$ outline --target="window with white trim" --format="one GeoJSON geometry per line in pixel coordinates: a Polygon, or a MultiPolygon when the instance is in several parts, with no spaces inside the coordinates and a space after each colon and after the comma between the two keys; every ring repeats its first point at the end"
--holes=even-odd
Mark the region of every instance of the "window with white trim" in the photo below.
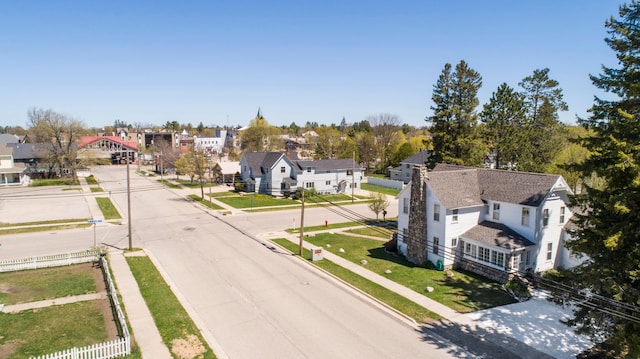
{"type": "Polygon", "coordinates": [[[314,182],[306,182],[305,184],[305,188],[313,188],[314,186],[314,182]]]}
{"type": "Polygon", "coordinates": [[[552,253],[553,245],[552,243],[548,243],[547,245],[546,258],[547,261],[551,261],[552,259],[552,253]]]}
{"type": "Polygon", "coordinates": [[[409,202],[408,198],[403,198],[403,213],[406,214],[408,213],[409,206],[408,203],[409,202]]]}
{"type": "Polygon", "coordinates": [[[281,174],[282,173],[285,173],[286,171],[284,166],[283,165],[280,169],[281,174]]]}
{"type": "Polygon", "coordinates": [[[561,207],[560,208],[560,223],[561,225],[564,224],[565,220],[565,207],[563,206],[561,207]]]}
{"type": "Polygon", "coordinates": [[[409,235],[408,232],[408,228],[403,228],[402,233],[401,239],[402,241],[406,241],[407,240],[409,235]]]}
{"type": "Polygon", "coordinates": [[[329,180],[328,180],[324,183],[327,185],[331,185],[331,181],[329,180]]]}
{"type": "Polygon", "coordinates": [[[440,215],[440,208],[439,204],[434,204],[433,211],[433,220],[435,221],[439,221],[440,215]]]}
{"type": "Polygon", "coordinates": [[[454,247],[454,250],[457,246],[457,238],[455,237],[451,239],[451,245],[453,249],[454,247]]]}
{"type": "Polygon", "coordinates": [[[543,209],[543,227],[544,227],[548,226],[549,220],[549,209],[543,209]]]}
{"type": "Polygon", "coordinates": [[[495,220],[499,220],[500,218],[500,203],[493,203],[493,213],[492,218],[495,220]]]}
{"type": "Polygon", "coordinates": [[[458,221],[458,209],[453,209],[452,212],[452,223],[457,223],[458,221]]]}

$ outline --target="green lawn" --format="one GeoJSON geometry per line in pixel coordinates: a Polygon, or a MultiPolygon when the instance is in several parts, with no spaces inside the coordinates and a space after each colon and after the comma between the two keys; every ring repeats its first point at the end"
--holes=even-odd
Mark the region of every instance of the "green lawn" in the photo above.
{"type": "Polygon", "coordinates": [[[74,185],[79,185],[79,182],[73,182],[71,178],[56,178],[52,179],[36,179],[31,182],[31,186],[35,187],[38,186],[51,186],[74,185]]]}
{"type": "Polygon", "coordinates": [[[104,190],[100,187],[90,187],[90,189],[92,193],[95,192],[104,192],[104,190]]]}
{"type": "Polygon", "coordinates": [[[249,209],[253,208],[274,206],[293,205],[299,205],[299,202],[290,199],[282,198],[277,198],[262,194],[243,194],[245,195],[217,197],[216,199],[232,207],[242,209],[249,209]]]}
{"type": "Polygon", "coordinates": [[[96,200],[102,212],[105,219],[106,220],[114,219],[118,219],[122,218],[118,211],[113,204],[109,198],[105,197],[96,197],[96,200]]]}
{"type": "Polygon", "coordinates": [[[453,278],[447,278],[442,271],[432,270],[417,266],[407,261],[402,257],[385,252],[381,241],[338,234],[319,233],[312,237],[308,237],[304,239],[314,245],[320,246],[358,265],[362,259],[366,259],[368,263],[366,268],[410,288],[459,312],[465,313],[516,302],[502,288],[500,284],[470,273],[455,271],[453,278]],[[424,292],[427,286],[433,287],[434,291],[430,293],[424,292]],[[346,253],[339,253],[338,248],[343,248],[346,253]],[[384,273],[387,269],[392,270],[391,274],[384,273]],[[325,244],[331,244],[331,248],[327,249],[325,244]]]}
{"type": "Polygon", "coordinates": [[[361,189],[369,191],[377,192],[389,195],[395,196],[399,194],[400,190],[397,189],[373,185],[366,183],[362,183],[361,185],[361,189]]]}
{"type": "MultiPolygon", "coordinates": [[[[441,319],[439,315],[417,304],[402,296],[348,270],[326,259],[313,262],[314,264],[344,281],[377,299],[395,309],[414,319],[418,323],[425,322],[429,322],[435,319],[441,319]]],[[[294,253],[298,253],[298,245],[293,243],[286,239],[281,238],[272,240],[276,243],[294,253]]],[[[303,254],[305,258],[309,258],[311,253],[305,248],[303,254]]]]}
{"type": "Polygon", "coordinates": [[[108,340],[105,319],[99,307],[92,301],[75,303],[25,311],[13,314],[5,313],[0,313],[0,346],[8,343],[8,347],[15,346],[16,351],[3,358],[12,359],[20,359],[38,355],[43,355],[74,347],[80,347],[102,342],[108,340]]]}
{"type": "MultiPolygon", "coordinates": [[[[214,192],[210,195],[212,198],[225,197],[235,196],[239,196],[238,193],[233,190],[228,190],[230,191],[218,192],[214,192]]],[[[206,193],[205,195],[209,195],[210,194],[206,193]]]]}
{"type": "Polygon", "coordinates": [[[343,194],[331,194],[329,195],[314,195],[309,197],[305,197],[305,202],[316,203],[338,202],[339,201],[349,201],[353,198],[350,196],[343,194]]]}
{"type": "MultiPolygon", "coordinates": [[[[192,188],[200,188],[200,184],[198,180],[194,179],[193,183],[191,180],[187,179],[178,179],[180,180],[176,180],[176,182],[185,187],[192,188]]],[[[208,181],[203,182],[203,187],[206,188],[217,185],[214,183],[212,186],[208,181]]]]}
{"type": "Polygon", "coordinates": [[[176,341],[186,340],[195,337],[204,346],[205,352],[198,356],[193,356],[199,358],[215,358],[214,353],[203,338],[200,332],[156,268],[148,257],[127,257],[126,259],[137,282],[143,297],[152,315],[165,344],[171,349],[176,341]]]}
{"type": "Polygon", "coordinates": [[[386,239],[390,239],[394,232],[386,228],[380,227],[368,227],[364,228],[358,228],[346,230],[346,232],[363,235],[370,236],[378,237],[386,239]]]}
{"type": "Polygon", "coordinates": [[[51,299],[73,295],[79,295],[91,293],[95,293],[97,290],[91,270],[87,264],[76,265],[41,269],[37,271],[21,271],[0,273],[0,302],[7,305],[51,299]]]}
{"type": "Polygon", "coordinates": [[[216,204],[211,201],[207,200],[202,200],[200,196],[191,194],[193,195],[188,195],[188,198],[198,202],[206,207],[213,209],[224,209],[224,208],[216,204]]]}
{"type": "MultiPolygon", "coordinates": [[[[367,220],[364,224],[360,222],[350,222],[332,223],[328,223],[327,227],[323,223],[319,225],[313,225],[309,226],[310,223],[307,222],[304,228],[305,233],[310,232],[332,229],[337,229],[349,227],[353,227],[367,225],[376,226],[384,222],[378,222],[374,220],[367,220]]],[[[293,229],[290,228],[285,230],[286,232],[291,233],[299,233],[299,228],[293,229]]],[[[385,222],[391,225],[392,225],[392,222],[385,222]]],[[[380,229],[384,230],[383,228],[380,229]]]]}

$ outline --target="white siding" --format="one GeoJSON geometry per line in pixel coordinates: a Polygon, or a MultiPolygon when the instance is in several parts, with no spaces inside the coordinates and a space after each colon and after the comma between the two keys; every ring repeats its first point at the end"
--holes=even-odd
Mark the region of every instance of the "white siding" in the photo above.
{"type": "Polygon", "coordinates": [[[398,195],[398,251],[406,256],[407,252],[407,247],[402,235],[404,229],[408,229],[409,214],[410,208],[409,204],[410,198],[410,185],[407,185],[398,195]],[[405,201],[406,203],[407,213],[404,213],[405,201]]]}

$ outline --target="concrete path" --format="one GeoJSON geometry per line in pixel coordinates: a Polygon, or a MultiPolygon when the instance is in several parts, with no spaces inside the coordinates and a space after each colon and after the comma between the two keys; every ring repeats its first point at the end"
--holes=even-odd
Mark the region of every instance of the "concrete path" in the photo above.
{"type": "Polygon", "coordinates": [[[6,305],[0,309],[1,312],[8,313],[16,313],[27,310],[44,308],[52,306],[61,305],[84,301],[97,300],[106,298],[106,293],[103,292],[99,293],[95,293],[75,296],[71,296],[40,301],[24,303],[12,305],[6,305]]]}
{"type": "Polygon", "coordinates": [[[137,344],[140,349],[143,358],[156,359],[172,358],[169,350],[163,342],[159,332],[148,308],[141,294],[137,283],[122,252],[109,252],[109,264],[111,269],[124,305],[128,319],[132,329],[133,335],[137,344]]]}

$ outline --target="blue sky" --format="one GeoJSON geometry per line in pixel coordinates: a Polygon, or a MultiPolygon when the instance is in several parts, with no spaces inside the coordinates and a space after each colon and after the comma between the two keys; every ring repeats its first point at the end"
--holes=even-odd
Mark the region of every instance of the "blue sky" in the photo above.
{"type": "Polygon", "coordinates": [[[550,77],[559,81],[570,110],[559,115],[564,123],[574,123],[576,115],[585,116],[598,90],[592,85],[588,75],[601,73],[601,65],[616,66],[615,54],[606,46],[604,21],[617,13],[620,2],[607,0],[469,1],[303,1],[18,1],[0,0],[0,125],[26,125],[29,107],[49,108],[84,121],[89,126],[112,125],[117,118],[128,123],[162,124],[167,121],[211,125],[246,125],[260,106],[265,117],[272,125],[304,124],[308,121],[324,124],[360,121],[379,113],[397,114],[403,123],[423,127],[430,112],[432,89],[446,62],[454,65],[463,59],[484,78],[478,97],[482,106],[503,81],[519,90],[517,83],[536,69],[550,68],[550,77]]]}

